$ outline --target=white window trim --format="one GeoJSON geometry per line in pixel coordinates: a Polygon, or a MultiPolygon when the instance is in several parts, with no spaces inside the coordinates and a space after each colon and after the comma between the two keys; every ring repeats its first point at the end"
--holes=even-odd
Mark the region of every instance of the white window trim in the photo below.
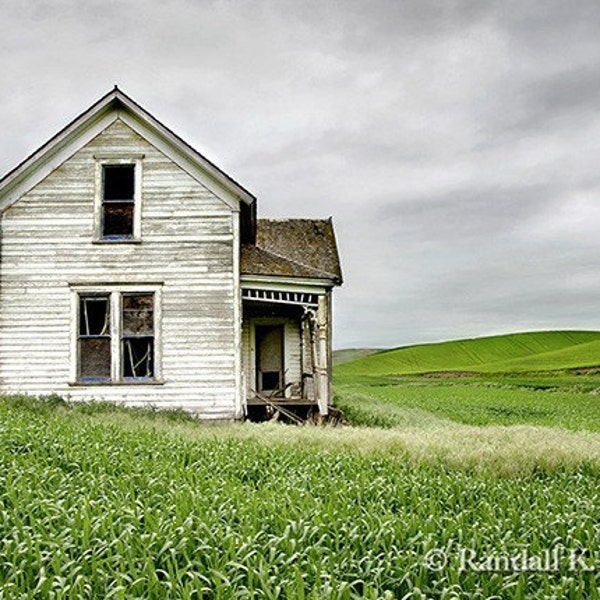
{"type": "Polygon", "coordinates": [[[141,242],[142,187],[142,166],[144,155],[95,155],[95,188],[94,211],[94,231],[93,238],[94,242],[111,244],[141,242]],[[103,238],[102,223],[103,183],[103,167],[106,165],[134,165],[134,203],[133,234],[133,238],[113,239],[107,239],[103,238]]]}
{"type": "Polygon", "coordinates": [[[163,357],[162,346],[162,284],[137,284],[125,285],[121,284],[99,285],[71,285],[71,354],[70,385],[92,387],[96,386],[125,385],[152,385],[164,383],[163,379],[162,362],[163,357]],[[79,296],[87,294],[104,294],[109,296],[110,308],[111,342],[111,380],[104,382],[93,382],[79,381],[78,376],[79,355],[78,348],[79,320],[79,296]],[[123,293],[152,293],[154,297],[153,325],[154,329],[154,377],[150,379],[121,378],[122,299],[123,293]]]}

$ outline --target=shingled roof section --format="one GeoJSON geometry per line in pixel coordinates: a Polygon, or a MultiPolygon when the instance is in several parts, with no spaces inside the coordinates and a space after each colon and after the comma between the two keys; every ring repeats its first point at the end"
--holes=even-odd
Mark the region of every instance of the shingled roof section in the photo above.
{"type": "Polygon", "coordinates": [[[338,285],[342,283],[342,277],[336,241],[331,219],[324,220],[308,219],[258,219],[257,224],[256,245],[243,245],[241,255],[241,274],[246,275],[262,275],[290,277],[328,279],[338,285]]]}

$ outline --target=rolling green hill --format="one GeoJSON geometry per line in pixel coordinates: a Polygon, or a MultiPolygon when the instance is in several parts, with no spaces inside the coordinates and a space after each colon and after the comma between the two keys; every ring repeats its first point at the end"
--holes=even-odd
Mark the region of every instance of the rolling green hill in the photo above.
{"type": "Polygon", "coordinates": [[[374,353],[383,351],[379,348],[349,348],[347,349],[333,350],[333,364],[335,365],[356,360],[365,357],[374,353]]]}
{"type": "Polygon", "coordinates": [[[379,352],[335,367],[335,376],[371,376],[404,375],[435,372],[462,372],[481,373],[506,372],[550,371],[581,367],[591,367],[600,365],[600,332],[588,331],[549,331],[512,334],[405,347],[379,352]]]}

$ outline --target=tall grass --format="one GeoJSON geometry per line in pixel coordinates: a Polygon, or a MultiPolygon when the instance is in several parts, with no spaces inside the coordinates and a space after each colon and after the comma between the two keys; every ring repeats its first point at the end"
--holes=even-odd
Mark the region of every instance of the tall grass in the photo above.
{"type": "Polygon", "coordinates": [[[441,383],[433,381],[421,386],[398,383],[394,385],[358,385],[338,386],[338,405],[358,423],[368,425],[395,426],[418,425],[425,420],[452,421],[469,425],[514,425],[527,424],[578,430],[600,431],[600,396],[596,393],[565,391],[558,389],[550,391],[464,383],[441,383]]]}
{"type": "MultiPolygon", "coordinates": [[[[408,431],[403,439],[393,437],[397,432],[258,426],[203,427],[192,421],[162,419],[160,415],[98,407],[85,413],[62,403],[0,402],[0,534],[3,544],[0,566],[0,596],[10,598],[285,598],[289,599],[410,598],[598,598],[596,572],[570,571],[564,563],[556,573],[496,573],[460,572],[454,559],[439,571],[427,570],[423,559],[433,548],[443,548],[452,560],[464,546],[482,555],[498,553],[540,552],[555,547],[594,549],[600,545],[598,488],[600,469],[596,461],[539,466],[522,474],[500,475],[493,461],[452,469],[440,449],[442,460],[413,460],[430,442],[444,448],[437,431],[425,445],[408,431]]],[[[502,448],[512,435],[526,439],[533,431],[527,427],[520,433],[502,432],[489,452],[500,461],[512,459],[502,448]]],[[[565,432],[559,442],[568,446],[578,435],[591,453],[598,452],[598,436],[565,432]]],[[[473,427],[463,449],[476,440],[483,432],[473,427]]]]}

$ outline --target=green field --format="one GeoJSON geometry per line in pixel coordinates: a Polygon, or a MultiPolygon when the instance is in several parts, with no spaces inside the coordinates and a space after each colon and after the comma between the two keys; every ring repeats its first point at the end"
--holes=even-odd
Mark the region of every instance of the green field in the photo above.
{"type": "Polygon", "coordinates": [[[335,365],[356,360],[370,355],[381,351],[380,349],[372,348],[352,348],[348,349],[334,350],[333,353],[333,364],[335,365]]]}
{"type": "Polygon", "coordinates": [[[553,331],[524,333],[413,346],[380,352],[337,366],[336,373],[339,377],[405,375],[432,372],[463,372],[472,373],[550,371],[572,368],[600,366],[600,332],[578,331],[553,331]]]}
{"type": "Polygon", "coordinates": [[[594,367],[600,364],[600,333],[567,331],[516,334],[417,346],[386,351],[336,366],[335,378],[338,403],[355,423],[388,427],[418,425],[440,419],[471,425],[505,425],[528,424],[579,430],[600,431],[600,375],[594,367]]]}
{"type": "Polygon", "coordinates": [[[181,417],[102,407],[74,407],[55,402],[6,400],[0,402],[0,479],[2,555],[0,566],[0,595],[4,598],[337,598],[598,598],[598,575],[590,570],[596,557],[580,554],[600,547],[598,488],[600,481],[600,435],[557,433],[562,457],[532,443],[544,444],[544,430],[526,429],[505,439],[508,455],[499,448],[503,433],[464,428],[450,441],[447,427],[434,441],[414,431],[300,428],[272,424],[207,427],[181,417]],[[560,557],[553,572],[480,572],[488,556],[520,557],[525,551],[535,558],[550,550],[560,557]],[[511,459],[511,447],[529,467],[522,473],[502,473],[492,459],[511,459]],[[456,450],[463,441],[479,449],[470,458],[443,456],[444,442],[456,450]],[[441,555],[446,563],[432,569],[426,559],[441,555]],[[467,569],[461,570],[464,554],[473,558],[467,569]],[[573,552],[582,560],[573,565],[573,552]]]}
{"type": "Polygon", "coordinates": [[[285,599],[509,599],[595,599],[600,597],[600,424],[600,376],[589,370],[573,372],[574,353],[588,358],[576,367],[595,366],[591,348],[600,334],[589,332],[559,332],[508,336],[380,353],[336,366],[335,396],[354,425],[340,428],[251,423],[207,426],[179,413],[133,410],[101,404],[70,404],[58,399],[0,398],[0,538],[0,598],[128,598],[285,599]],[[508,363],[544,365],[541,372],[520,367],[511,372],[491,367],[508,363]],[[420,375],[414,354],[423,360],[424,375],[420,375]]]}

